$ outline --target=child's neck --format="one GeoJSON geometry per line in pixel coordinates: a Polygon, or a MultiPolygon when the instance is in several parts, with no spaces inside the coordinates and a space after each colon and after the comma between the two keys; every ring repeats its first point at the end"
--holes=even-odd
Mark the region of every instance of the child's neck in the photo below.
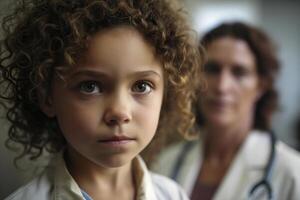
{"type": "Polygon", "coordinates": [[[68,169],[70,173],[75,180],[79,187],[91,196],[95,200],[107,199],[110,200],[116,199],[120,199],[120,195],[124,199],[133,200],[135,196],[135,186],[134,179],[132,171],[132,166],[131,162],[121,167],[113,168],[108,168],[102,167],[88,160],[81,156],[75,155],[71,154],[66,157],[68,169]]]}

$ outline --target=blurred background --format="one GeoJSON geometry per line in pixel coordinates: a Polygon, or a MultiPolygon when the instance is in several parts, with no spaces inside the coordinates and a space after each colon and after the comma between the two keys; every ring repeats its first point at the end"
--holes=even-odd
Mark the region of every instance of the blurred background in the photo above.
{"type": "MultiPolygon", "coordinates": [[[[298,78],[300,74],[300,0],[227,0],[182,0],[188,12],[193,27],[200,35],[210,29],[222,22],[239,20],[257,26],[262,29],[272,37],[278,48],[278,53],[282,66],[277,86],[280,96],[280,109],[273,119],[273,128],[278,138],[296,149],[300,150],[300,107],[298,102],[300,101],[300,78],[298,78]]],[[[13,159],[17,154],[11,152],[6,149],[4,144],[7,137],[7,123],[2,117],[0,120],[0,175],[1,179],[0,188],[0,199],[2,199],[21,185],[29,180],[36,164],[32,163],[27,160],[21,160],[20,165],[21,169],[16,169],[13,164],[13,159]]],[[[0,17],[8,13],[10,9],[11,0],[0,0],[0,17]]]]}

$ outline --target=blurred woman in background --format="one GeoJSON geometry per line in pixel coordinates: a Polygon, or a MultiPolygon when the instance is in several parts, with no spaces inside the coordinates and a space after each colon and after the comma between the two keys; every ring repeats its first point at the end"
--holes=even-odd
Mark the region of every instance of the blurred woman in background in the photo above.
{"type": "Polygon", "coordinates": [[[205,34],[201,42],[207,52],[207,61],[204,68],[207,85],[206,90],[200,93],[196,106],[197,124],[200,129],[201,135],[198,141],[180,143],[172,146],[163,152],[154,168],[159,172],[172,178],[179,182],[190,195],[192,200],[199,199],[203,200],[264,199],[293,200],[300,197],[300,188],[299,184],[300,178],[300,158],[298,153],[276,139],[275,135],[271,132],[270,122],[272,115],[278,104],[277,93],[274,87],[274,82],[279,70],[279,66],[274,47],[268,36],[259,29],[239,22],[222,24],[205,34]]]}

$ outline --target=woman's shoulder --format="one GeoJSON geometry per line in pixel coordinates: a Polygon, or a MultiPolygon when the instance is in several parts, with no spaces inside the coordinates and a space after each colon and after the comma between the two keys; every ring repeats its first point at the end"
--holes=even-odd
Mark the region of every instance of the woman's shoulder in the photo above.
{"type": "Polygon", "coordinates": [[[174,144],[173,144],[165,148],[158,156],[155,160],[156,161],[152,164],[151,169],[152,171],[156,172],[165,176],[170,176],[170,172],[172,171],[173,166],[174,166],[177,159],[183,148],[186,143],[187,142],[182,142],[174,144]]]}
{"type": "Polygon", "coordinates": [[[284,168],[291,173],[294,173],[292,172],[299,174],[300,164],[300,153],[294,149],[290,147],[286,144],[282,142],[279,141],[276,146],[276,150],[278,155],[278,162],[282,168],[284,168]]]}
{"type": "MultiPolygon", "coordinates": [[[[282,194],[277,194],[279,195],[284,195],[284,191],[286,191],[289,196],[289,199],[298,199],[300,195],[300,175],[299,171],[300,167],[300,153],[295,150],[284,143],[279,141],[278,142],[276,146],[276,150],[277,156],[275,157],[276,167],[274,168],[273,175],[273,183],[275,187],[276,188],[280,188],[280,190],[282,194]]],[[[279,199],[284,199],[284,197],[282,196],[283,197],[279,199]]]]}
{"type": "Polygon", "coordinates": [[[183,141],[185,142],[181,142],[173,144],[168,146],[160,153],[159,157],[160,159],[169,158],[177,157],[180,153],[184,147],[186,145],[190,142],[187,141],[183,141]]]}
{"type": "Polygon", "coordinates": [[[156,199],[171,200],[187,200],[188,198],[186,194],[180,186],[174,181],[164,176],[151,172],[151,175],[154,189],[156,194],[158,198],[156,199]]]}
{"type": "Polygon", "coordinates": [[[195,145],[195,144],[199,144],[199,141],[195,140],[196,141],[186,141],[174,144],[169,146],[162,151],[157,158],[151,168],[153,171],[166,176],[170,176],[170,173],[178,160],[180,156],[184,152],[189,152],[188,156],[193,157],[194,157],[194,154],[190,154],[190,152],[192,152],[196,151],[198,155],[198,151],[199,145],[195,145]]]}
{"type": "Polygon", "coordinates": [[[42,199],[44,200],[51,199],[47,196],[50,192],[52,187],[51,184],[51,179],[45,172],[36,177],[26,184],[17,189],[17,190],[4,199],[5,200],[38,200],[42,199]]]}

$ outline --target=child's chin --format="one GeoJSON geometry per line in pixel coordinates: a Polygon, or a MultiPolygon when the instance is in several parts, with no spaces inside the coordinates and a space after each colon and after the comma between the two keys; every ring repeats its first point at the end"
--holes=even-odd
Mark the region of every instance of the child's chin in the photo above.
{"type": "Polygon", "coordinates": [[[122,167],[131,163],[131,161],[135,158],[131,156],[123,156],[117,155],[119,156],[112,156],[108,159],[103,160],[99,161],[99,163],[98,164],[106,168],[115,168],[122,167]]]}

